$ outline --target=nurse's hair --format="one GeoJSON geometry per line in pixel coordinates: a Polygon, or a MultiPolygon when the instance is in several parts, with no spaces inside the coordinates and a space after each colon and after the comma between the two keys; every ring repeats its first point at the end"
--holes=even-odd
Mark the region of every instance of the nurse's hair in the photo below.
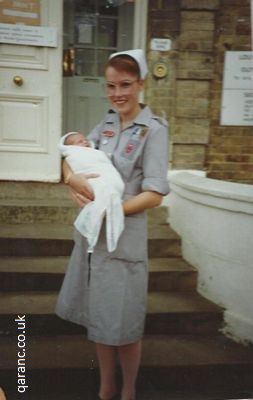
{"type": "Polygon", "coordinates": [[[126,72],[132,75],[134,75],[138,77],[139,80],[140,78],[140,69],[138,64],[133,57],[126,55],[118,55],[108,60],[106,64],[105,65],[105,73],[108,67],[113,67],[116,71],[121,72],[126,72]]]}

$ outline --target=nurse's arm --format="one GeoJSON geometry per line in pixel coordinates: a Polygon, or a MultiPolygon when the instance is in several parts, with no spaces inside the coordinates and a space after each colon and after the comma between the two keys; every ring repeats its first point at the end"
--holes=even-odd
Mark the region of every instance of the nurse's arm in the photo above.
{"type": "Polygon", "coordinates": [[[160,205],[162,201],[163,196],[160,193],[152,191],[145,191],[123,202],[123,210],[125,215],[135,214],[136,213],[141,212],[147,209],[155,207],[160,205]]]}
{"type": "Polygon", "coordinates": [[[94,194],[93,190],[88,181],[88,179],[98,177],[98,174],[85,174],[81,173],[79,174],[75,174],[70,167],[66,160],[64,160],[62,166],[63,175],[64,179],[64,182],[70,186],[70,190],[71,196],[75,203],[81,208],[94,199],[94,194]]]}

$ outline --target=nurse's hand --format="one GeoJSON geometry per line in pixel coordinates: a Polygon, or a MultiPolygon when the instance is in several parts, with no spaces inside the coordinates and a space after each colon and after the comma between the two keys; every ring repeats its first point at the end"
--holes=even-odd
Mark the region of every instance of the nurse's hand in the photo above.
{"type": "Polygon", "coordinates": [[[72,174],[69,179],[70,192],[73,200],[79,207],[83,207],[91,201],[94,200],[94,193],[92,188],[88,180],[100,176],[97,174],[72,174]]]}
{"type": "Polygon", "coordinates": [[[82,208],[86,206],[87,204],[91,202],[91,200],[80,194],[76,192],[71,189],[70,190],[70,195],[75,204],[80,208],[82,208]]]}

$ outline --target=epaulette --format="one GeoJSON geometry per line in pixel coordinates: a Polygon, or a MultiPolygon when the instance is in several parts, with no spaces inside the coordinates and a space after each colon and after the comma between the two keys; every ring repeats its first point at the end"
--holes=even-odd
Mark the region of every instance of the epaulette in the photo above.
{"type": "Polygon", "coordinates": [[[162,117],[158,116],[153,116],[152,119],[155,119],[157,122],[166,127],[168,127],[168,121],[162,117]]]}

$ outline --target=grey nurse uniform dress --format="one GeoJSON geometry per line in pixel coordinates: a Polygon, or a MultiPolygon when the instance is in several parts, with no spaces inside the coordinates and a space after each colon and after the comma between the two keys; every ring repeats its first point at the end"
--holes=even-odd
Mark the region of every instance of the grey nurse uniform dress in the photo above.
{"type": "MultiPolygon", "coordinates": [[[[89,269],[86,239],[75,230],[75,243],[63,284],[57,301],[56,314],[62,318],[86,327],[88,338],[95,342],[110,345],[122,345],[138,341],[143,335],[146,308],[148,276],[147,261],[147,224],[145,211],[125,216],[125,228],[119,240],[117,248],[114,252],[107,252],[105,232],[105,226],[103,225],[97,244],[91,256],[89,269]]],[[[155,191],[165,195],[169,192],[167,180],[168,158],[168,129],[165,122],[152,114],[151,110],[144,105],[142,110],[132,124],[120,132],[119,114],[111,110],[103,121],[90,133],[89,138],[94,141],[96,146],[108,155],[124,180],[125,186],[123,201],[143,191],[155,191]]]]}

